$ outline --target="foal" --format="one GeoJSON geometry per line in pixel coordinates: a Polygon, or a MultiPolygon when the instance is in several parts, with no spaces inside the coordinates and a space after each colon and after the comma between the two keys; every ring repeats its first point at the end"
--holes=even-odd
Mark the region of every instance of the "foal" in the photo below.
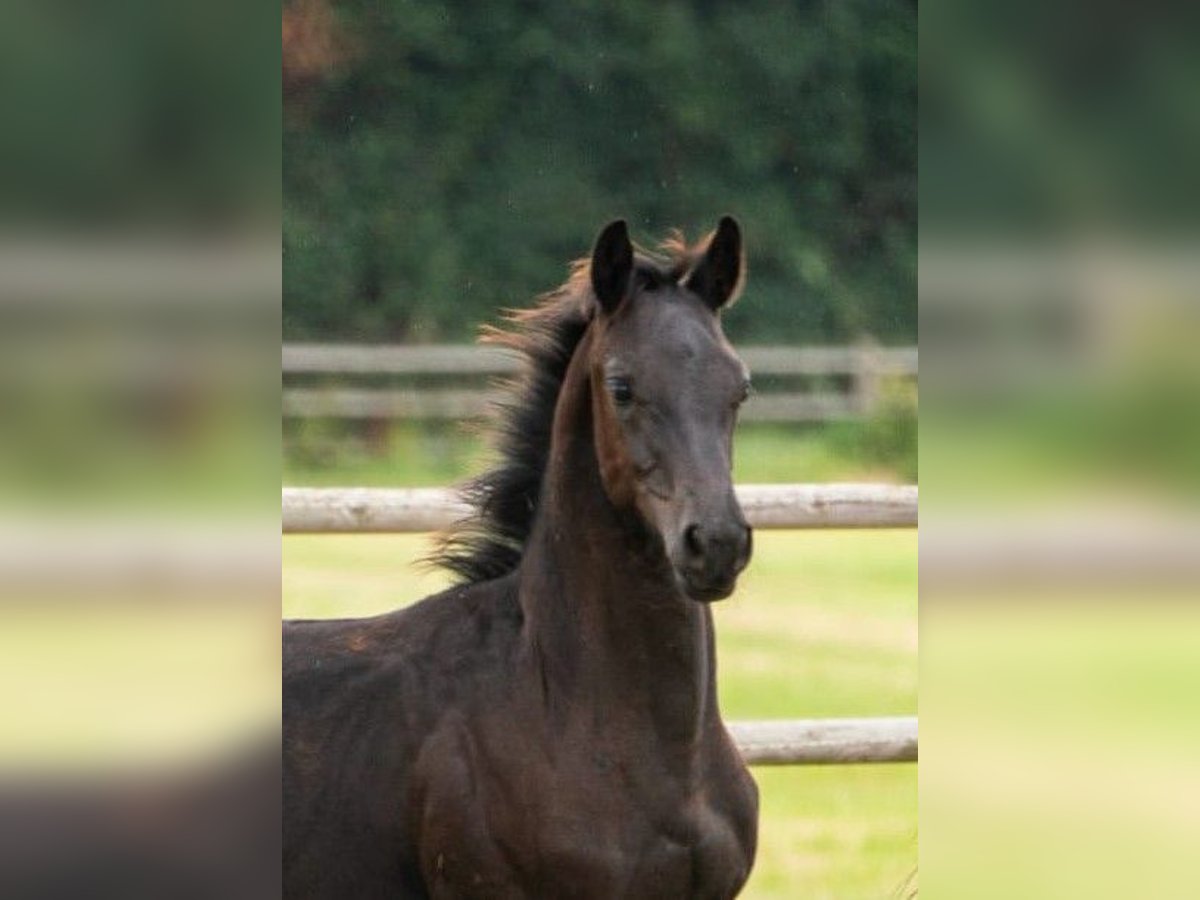
{"type": "Polygon", "coordinates": [[[751,536],[733,492],[729,465],[736,410],[748,391],[747,372],[722,335],[718,315],[740,288],[744,268],[739,227],[728,217],[696,248],[668,241],[665,259],[634,251],[623,220],[608,225],[566,284],[533,309],[514,314],[514,332],[492,332],[490,339],[523,352],[527,365],[501,427],[501,464],[467,489],[477,513],[444,539],[438,557],[463,583],[408,608],[371,619],[286,623],[284,635],[284,883],[287,897],[728,898],[739,893],[754,862],[758,792],[718,714],[711,602],[729,596],[751,553],[751,536]]]}

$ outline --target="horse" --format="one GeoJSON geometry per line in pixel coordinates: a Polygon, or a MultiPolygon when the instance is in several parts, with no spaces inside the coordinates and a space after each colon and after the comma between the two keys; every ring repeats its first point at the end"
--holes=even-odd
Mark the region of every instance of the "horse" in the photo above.
{"type": "Polygon", "coordinates": [[[677,233],[652,254],[632,244],[623,219],[608,224],[565,283],[484,336],[523,355],[524,366],[500,415],[497,465],[464,489],[474,513],[442,537],[433,558],[458,576],[454,587],[415,604],[374,618],[283,623],[283,889],[289,898],[727,898],[737,896],[749,876],[757,846],[758,790],[722,721],[717,700],[713,602],[730,596],[753,548],[731,481],[732,439],[738,408],[749,391],[749,375],[723,334],[719,314],[739,295],[745,272],[740,227],[727,216],[702,242],[688,246],[677,233]]]}

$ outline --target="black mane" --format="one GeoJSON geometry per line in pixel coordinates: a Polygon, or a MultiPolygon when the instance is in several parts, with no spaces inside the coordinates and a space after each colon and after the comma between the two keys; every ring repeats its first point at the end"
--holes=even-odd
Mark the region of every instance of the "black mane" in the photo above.
{"type": "MultiPolygon", "coordinates": [[[[493,468],[458,488],[458,497],[472,508],[473,513],[441,534],[429,561],[452,572],[460,583],[478,583],[505,575],[517,568],[537,512],[541,484],[550,448],[555,406],[570,361],[592,318],[596,303],[591,286],[589,259],[575,261],[569,279],[557,289],[541,296],[532,308],[505,312],[505,328],[485,327],[480,341],[509,349],[523,358],[520,372],[504,385],[504,396],[493,411],[492,443],[499,460],[493,468]]],[[[634,277],[636,286],[647,290],[682,279],[706,248],[706,241],[690,247],[677,232],[661,244],[662,256],[636,250],[634,277]]]]}

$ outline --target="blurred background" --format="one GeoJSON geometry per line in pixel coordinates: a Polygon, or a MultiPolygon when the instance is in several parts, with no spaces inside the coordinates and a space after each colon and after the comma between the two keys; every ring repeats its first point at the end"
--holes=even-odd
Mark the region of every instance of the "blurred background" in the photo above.
{"type": "MultiPolygon", "coordinates": [[[[727,212],[744,228],[749,276],[743,299],[724,316],[726,331],[754,373],[755,395],[746,405],[735,443],[735,478],[739,483],[860,481],[911,484],[917,482],[916,7],[913,2],[783,3],[422,3],[294,0],[283,10],[283,483],[288,486],[448,486],[487,467],[490,452],[481,425],[492,386],[513,361],[469,347],[480,326],[556,287],[610,219],[627,218],[635,240],[650,250],[675,227],[698,240],[727,212]]],[[[760,531],[755,559],[734,600],[717,608],[722,706],[727,719],[914,715],[916,711],[916,535],[914,530],[760,531]]],[[[758,769],[764,807],[759,856],[747,897],[907,897],[916,889],[916,766],[884,764],[758,769]]],[[[417,562],[432,547],[426,535],[286,535],[282,546],[285,616],[363,616],[412,602],[447,583],[417,562]]]]}
{"type": "Polygon", "coordinates": [[[1196,7],[1176,4],[927,3],[922,9],[920,319],[922,351],[921,696],[921,890],[933,897],[1028,898],[1188,897],[1200,894],[1192,853],[1200,831],[1198,812],[1200,599],[1200,226],[1197,221],[1200,84],[1196,7]]]}
{"type": "Polygon", "coordinates": [[[128,0],[92,5],[16,1],[0,8],[0,544],[0,895],[7,897],[263,897],[278,892],[278,535],[279,135],[278,14],[222,2],[159,4],[128,0]]]}
{"type": "Polygon", "coordinates": [[[916,339],[916,261],[915,4],[898,2],[821,4],[751,3],[488,4],[296,0],[283,6],[285,340],[428,341],[471,340],[480,322],[562,280],[566,262],[583,254],[605,221],[624,215],[644,242],[677,227],[695,238],[727,210],[740,216],[750,236],[753,300],[728,321],[736,341],[845,342],[867,333],[890,345],[916,339]]]}

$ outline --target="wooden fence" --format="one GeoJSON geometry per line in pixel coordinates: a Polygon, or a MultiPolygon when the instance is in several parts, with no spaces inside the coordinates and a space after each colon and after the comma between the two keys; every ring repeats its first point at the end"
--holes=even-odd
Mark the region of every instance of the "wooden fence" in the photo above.
{"type": "MultiPolygon", "coordinates": [[[[451,491],[440,489],[284,488],[282,497],[283,529],[284,533],[367,533],[422,532],[444,528],[462,517],[470,510],[458,502],[451,491]]],[[[870,484],[783,484],[779,485],[738,485],[737,496],[750,525],[756,528],[896,528],[917,526],[917,487],[870,484]]]]}
{"type": "MultiPolygon", "coordinates": [[[[881,717],[861,719],[808,719],[730,722],[728,727],[747,763],[757,765],[876,763],[917,761],[917,717],[881,717]]],[[[448,490],[432,489],[284,488],[282,497],[284,533],[376,533],[427,531],[445,527],[468,512],[448,490]]],[[[784,485],[737,485],[737,494],[750,524],[757,528],[879,528],[916,527],[918,487],[869,484],[784,485]]]]}
{"type": "Polygon", "coordinates": [[[835,764],[901,762],[916,762],[918,757],[918,725],[916,716],[896,717],[735,721],[726,724],[747,765],[835,764]]]}
{"type": "MultiPolygon", "coordinates": [[[[395,418],[446,419],[476,418],[484,414],[495,395],[492,389],[461,385],[463,380],[486,384],[486,379],[513,375],[520,363],[512,353],[499,348],[467,345],[345,345],[289,344],[283,346],[282,369],[287,386],[283,393],[283,412],[286,417],[309,418],[391,419],[395,418]],[[417,380],[400,388],[392,384],[352,384],[366,379],[376,383],[382,378],[417,380]],[[437,386],[425,382],[456,381],[454,386],[437,386]]],[[[845,347],[780,347],[754,346],[739,348],[740,354],[762,387],[745,406],[743,418],[748,421],[818,421],[856,417],[868,413],[877,401],[884,378],[917,376],[917,348],[886,348],[867,342],[845,347]],[[771,385],[801,379],[817,385],[805,390],[771,385]]]]}

